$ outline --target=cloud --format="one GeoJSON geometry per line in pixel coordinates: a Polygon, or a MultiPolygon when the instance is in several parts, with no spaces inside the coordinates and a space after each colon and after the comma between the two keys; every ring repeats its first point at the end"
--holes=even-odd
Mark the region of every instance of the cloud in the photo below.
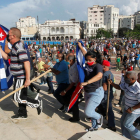
{"type": "Polygon", "coordinates": [[[54,15],[54,13],[52,12],[49,13],[52,15],[54,15]]]}
{"type": "Polygon", "coordinates": [[[48,0],[24,0],[19,2],[13,3],[12,3],[4,7],[0,8],[0,13],[4,13],[0,15],[0,19],[1,23],[2,24],[7,27],[9,28],[13,26],[15,26],[15,24],[18,20],[20,18],[25,15],[24,14],[24,13],[28,14],[24,17],[29,16],[30,16],[31,11],[35,11],[37,12],[42,10],[41,7],[41,5],[46,6],[46,2],[48,2],[48,0]]]}
{"type": "Polygon", "coordinates": [[[120,13],[126,15],[131,15],[138,11],[139,9],[140,11],[140,0],[128,0],[126,4],[120,7],[120,13]]]}
{"type": "Polygon", "coordinates": [[[133,14],[137,11],[140,10],[140,0],[119,0],[115,1],[109,0],[99,0],[101,1],[93,0],[88,0],[88,2],[84,0],[37,0],[20,0],[17,2],[13,3],[9,3],[9,1],[1,2],[0,11],[0,23],[9,28],[13,26],[15,26],[15,24],[18,20],[18,19],[22,17],[31,16],[36,18],[38,15],[39,19],[39,21],[42,25],[45,21],[44,19],[48,20],[57,20],[55,19],[64,20],[68,20],[71,18],[75,18],[75,19],[80,21],[85,20],[86,22],[88,17],[88,13],[87,11],[88,7],[92,7],[94,5],[102,5],[100,6],[107,5],[116,5],[114,6],[120,9],[120,14],[128,15],[133,14]]]}
{"type": "Polygon", "coordinates": [[[72,17],[74,17],[74,14],[70,12],[67,10],[66,9],[66,13],[72,17]]]}

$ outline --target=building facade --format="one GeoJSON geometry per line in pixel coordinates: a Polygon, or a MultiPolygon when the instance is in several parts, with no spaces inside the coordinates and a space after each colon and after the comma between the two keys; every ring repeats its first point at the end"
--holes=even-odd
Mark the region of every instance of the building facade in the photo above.
{"type": "Polygon", "coordinates": [[[100,25],[106,28],[104,29],[112,29],[115,34],[117,33],[118,29],[118,23],[119,13],[119,9],[114,7],[114,5],[108,5],[104,6],[94,5],[93,7],[89,7],[88,10],[88,21],[89,23],[98,24],[102,24],[100,25]]]}
{"type": "Polygon", "coordinates": [[[135,25],[138,24],[140,24],[140,11],[136,11],[138,12],[135,12],[134,17],[135,15],[135,25]]]}
{"type": "Polygon", "coordinates": [[[24,40],[34,40],[36,37],[35,36],[39,29],[39,25],[36,23],[36,19],[34,17],[28,16],[23,18],[20,18],[18,22],[16,22],[16,27],[21,30],[22,38],[24,40]]]}
{"type": "Polygon", "coordinates": [[[128,28],[132,30],[134,29],[135,21],[135,16],[134,15],[126,16],[120,15],[119,18],[119,28],[128,28]]]}
{"type": "Polygon", "coordinates": [[[81,30],[81,38],[84,39],[92,37],[96,37],[97,31],[99,28],[106,28],[105,25],[101,24],[96,24],[98,23],[94,24],[89,22],[83,21],[80,22],[81,30]]]}
{"type": "Polygon", "coordinates": [[[104,6],[94,5],[93,7],[89,7],[88,10],[88,23],[99,24],[104,24],[104,6]]]}
{"type": "Polygon", "coordinates": [[[80,37],[80,22],[75,20],[76,19],[72,19],[68,21],[52,20],[45,21],[45,23],[40,25],[40,36],[41,40],[66,40],[79,39],[80,37]]]}

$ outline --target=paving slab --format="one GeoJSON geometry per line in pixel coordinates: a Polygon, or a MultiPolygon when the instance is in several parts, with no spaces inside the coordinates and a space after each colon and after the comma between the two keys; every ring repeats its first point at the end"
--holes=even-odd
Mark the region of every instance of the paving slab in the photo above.
{"type": "Polygon", "coordinates": [[[108,129],[103,129],[105,130],[100,130],[86,133],[86,134],[79,139],[77,140],[128,140],[128,139],[112,131],[108,129]]]}

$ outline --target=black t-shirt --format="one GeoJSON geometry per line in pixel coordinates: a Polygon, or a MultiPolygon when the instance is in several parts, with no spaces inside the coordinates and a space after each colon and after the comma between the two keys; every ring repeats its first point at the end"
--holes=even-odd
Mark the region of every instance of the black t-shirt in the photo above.
{"type": "MultiPolygon", "coordinates": [[[[84,81],[86,82],[92,78],[92,77],[96,76],[99,72],[103,73],[103,70],[102,65],[97,63],[98,64],[95,64],[91,66],[88,66],[87,63],[84,71],[85,73],[85,80],[84,81]]],[[[100,87],[100,80],[93,83],[89,84],[88,85],[84,87],[85,92],[89,92],[87,93],[92,92],[93,92],[100,87]]]]}

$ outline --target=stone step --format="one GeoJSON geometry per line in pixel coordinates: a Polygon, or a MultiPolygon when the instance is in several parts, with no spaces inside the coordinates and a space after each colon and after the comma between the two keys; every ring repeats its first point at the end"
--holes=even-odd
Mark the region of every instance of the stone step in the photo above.
{"type": "Polygon", "coordinates": [[[84,135],[79,139],[77,140],[128,140],[128,139],[112,131],[108,129],[103,129],[105,130],[101,130],[90,132],[89,132],[84,135]]]}

